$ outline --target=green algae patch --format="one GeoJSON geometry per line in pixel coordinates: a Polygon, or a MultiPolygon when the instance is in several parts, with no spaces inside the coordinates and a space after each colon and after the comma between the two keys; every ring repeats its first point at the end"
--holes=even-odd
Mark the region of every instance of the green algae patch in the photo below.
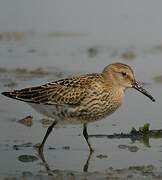
{"type": "Polygon", "coordinates": [[[141,127],[140,126],[138,130],[136,130],[133,126],[130,132],[131,135],[141,134],[142,135],[147,135],[148,132],[149,134],[149,126],[151,126],[147,123],[145,124],[141,127]]]}
{"type": "Polygon", "coordinates": [[[124,132],[111,134],[110,135],[104,134],[89,135],[89,137],[102,138],[106,137],[110,139],[117,139],[128,138],[132,140],[132,142],[134,142],[138,140],[141,144],[142,143],[148,147],[150,147],[149,141],[151,138],[154,139],[158,139],[162,138],[162,129],[152,130],[150,130],[150,125],[147,123],[143,125],[144,126],[138,128],[138,130],[133,127],[132,128],[130,132],[128,133],[122,133],[124,132]]]}
{"type": "Polygon", "coordinates": [[[149,127],[151,126],[147,123],[145,124],[143,125],[145,126],[139,127],[139,130],[137,130],[133,127],[131,131],[130,130],[130,135],[132,135],[133,137],[133,135],[148,136],[151,138],[155,138],[154,139],[158,138],[162,138],[162,129],[152,130],[151,131],[149,127]]]}
{"type": "Polygon", "coordinates": [[[19,157],[18,155],[18,160],[25,163],[29,162],[33,162],[38,160],[39,159],[35,156],[31,155],[20,155],[19,157]]]}

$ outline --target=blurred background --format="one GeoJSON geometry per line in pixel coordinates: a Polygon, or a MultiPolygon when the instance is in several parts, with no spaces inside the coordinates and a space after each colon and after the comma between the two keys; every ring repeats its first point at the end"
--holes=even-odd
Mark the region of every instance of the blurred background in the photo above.
{"type": "Polygon", "coordinates": [[[143,41],[149,39],[156,41],[160,39],[162,27],[161,22],[161,10],[162,2],[158,0],[154,2],[150,0],[144,1],[136,1],[122,0],[124,1],[103,0],[99,1],[95,0],[80,1],[70,0],[66,1],[66,0],[57,1],[47,0],[48,1],[38,0],[33,1],[31,0],[25,1],[17,0],[9,1],[11,0],[0,1],[0,20],[1,24],[0,31],[9,31],[32,32],[59,32],[96,33],[100,34],[105,32],[109,38],[113,36],[114,40],[128,39],[131,41],[143,39],[143,41]]]}

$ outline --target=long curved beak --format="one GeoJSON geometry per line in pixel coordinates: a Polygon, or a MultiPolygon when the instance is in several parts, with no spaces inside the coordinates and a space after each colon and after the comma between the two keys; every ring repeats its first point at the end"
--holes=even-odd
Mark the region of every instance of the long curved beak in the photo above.
{"type": "Polygon", "coordinates": [[[155,102],[155,99],[142,87],[136,80],[133,85],[132,86],[132,87],[140,92],[149,98],[154,102],[155,102]]]}

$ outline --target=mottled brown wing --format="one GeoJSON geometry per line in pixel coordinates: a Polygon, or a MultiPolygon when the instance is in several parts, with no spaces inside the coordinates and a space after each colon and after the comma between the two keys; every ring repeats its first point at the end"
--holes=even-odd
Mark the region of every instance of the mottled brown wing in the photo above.
{"type": "Polygon", "coordinates": [[[81,100],[85,98],[88,92],[87,93],[88,88],[87,88],[95,77],[94,73],[93,75],[86,76],[82,76],[74,78],[65,79],[57,81],[52,82],[44,85],[35,87],[27,88],[19,90],[16,90],[12,92],[3,92],[2,94],[9,97],[23,101],[33,103],[39,103],[52,105],[53,104],[61,104],[59,105],[67,104],[72,105],[79,104],[81,100]]]}

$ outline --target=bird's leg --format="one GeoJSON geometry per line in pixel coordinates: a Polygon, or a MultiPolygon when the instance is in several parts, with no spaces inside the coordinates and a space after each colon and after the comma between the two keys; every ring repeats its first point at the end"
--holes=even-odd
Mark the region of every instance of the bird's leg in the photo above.
{"type": "Polygon", "coordinates": [[[57,121],[54,121],[48,128],[42,142],[40,146],[39,147],[39,152],[42,153],[43,152],[43,148],[46,141],[49,135],[50,134],[54,127],[57,123],[57,121]]]}
{"type": "Polygon", "coordinates": [[[87,129],[87,124],[85,122],[83,125],[83,135],[89,147],[90,151],[90,153],[94,152],[94,150],[92,148],[90,143],[89,143],[87,129]]]}
{"type": "Polygon", "coordinates": [[[89,152],[89,154],[86,162],[83,168],[83,172],[88,172],[89,162],[92,156],[92,152],[89,152]]]}
{"type": "Polygon", "coordinates": [[[39,151],[39,156],[43,163],[43,165],[44,165],[47,172],[49,176],[53,176],[52,170],[50,168],[46,160],[45,159],[43,152],[44,151],[39,151]]]}

